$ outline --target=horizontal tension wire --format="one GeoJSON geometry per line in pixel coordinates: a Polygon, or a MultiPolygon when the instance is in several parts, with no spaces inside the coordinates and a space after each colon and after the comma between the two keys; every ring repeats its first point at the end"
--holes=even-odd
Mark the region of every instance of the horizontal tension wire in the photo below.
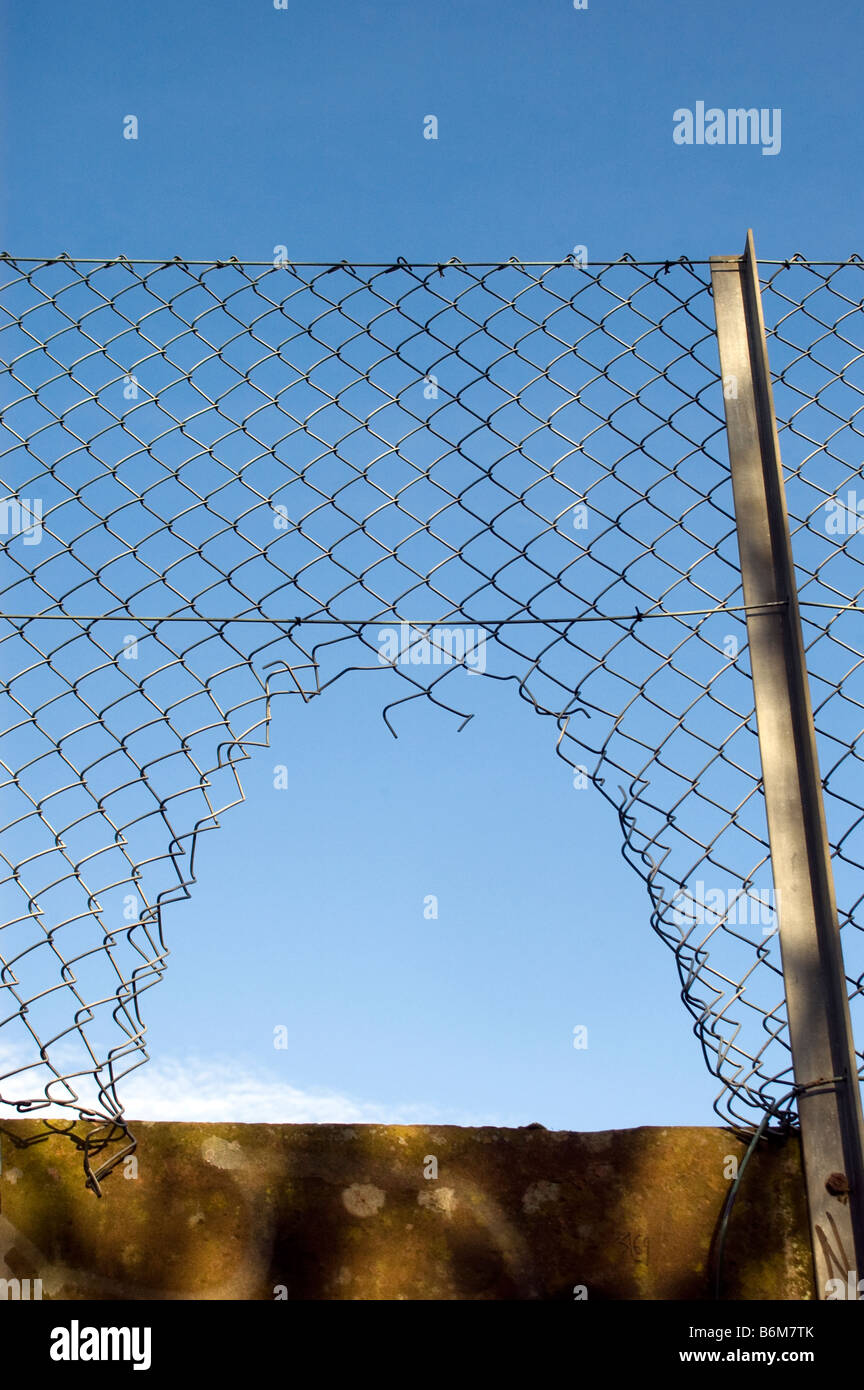
{"type": "MultiPolygon", "coordinates": [[[[450,623],[496,627],[518,624],[571,624],[590,621],[609,622],[637,622],[647,618],[672,618],[709,615],[726,612],[761,612],[785,607],[786,599],[759,604],[721,605],[706,609],[678,610],[651,609],[623,614],[587,614],[576,617],[527,617],[459,619],[453,615],[433,619],[403,618],[398,615],[385,613],[375,618],[358,618],[306,615],[291,617],[246,616],[166,615],[109,614],[91,615],[63,613],[0,613],[0,617],[16,621],[48,620],[55,621],[64,619],[84,623],[115,621],[150,623],[177,622],[202,622],[218,625],[232,623],[263,623],[280,626],[333,624],[343,626],[373,626],[385,622],[403,622],[409,625],[432,626],[450,623]]],[[[840,607],[840,605],[819,604],[820,607],[840,607]]]]}

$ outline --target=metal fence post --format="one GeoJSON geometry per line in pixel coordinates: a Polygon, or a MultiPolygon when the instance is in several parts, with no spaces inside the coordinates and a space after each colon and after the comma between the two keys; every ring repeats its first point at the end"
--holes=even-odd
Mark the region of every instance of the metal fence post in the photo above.
{"type": "Polygon", "coordinates": [[[749,231],[743,257],[712,257],[711,271],[747,624],[793,1062],[798,1098],[817,1297],[857,1297],[857,1280],[864,1267],[864,1131],[809,688],[753,238],[749,231]],[[844,1292],[827,1284],[830,1279],[842,1280],[844,1292]]]}

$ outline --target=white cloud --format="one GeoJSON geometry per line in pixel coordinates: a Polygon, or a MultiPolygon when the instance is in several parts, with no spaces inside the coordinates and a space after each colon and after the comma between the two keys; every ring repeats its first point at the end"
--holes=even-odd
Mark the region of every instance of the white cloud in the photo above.
{"type": "MultiPolygon", "coordinates": [[[[212,1059],[192,1057],[152,1059],[119,1081],[117,1089],[127,1120],[244,1123],[343,1123],[501,1125],[500,1117],[442,1110],[431,1105],[368,1101],[322,1088],[304,1089],[226,1056],[212,1059]]],[[[15,1077],[14,1095],[39,1096],[47,1078],[45,1071],[15,1077]]],[[[0,1049],[0,1073],[13,1069],[12,1049],[0,1049]]],[[[80,1098],[95,1102],[95,1090],[83,1078],[77,1087],[80,1098]]],[[[30,1113],[41,1118],[70,1114],[54,1106],[30,1113]]],[[[0,1106],[0,1116],[14,1113],[7,1106],[0,1106]]],[[[3,1085],[5,1095],[13,1093],[3,1085]]]]}
{"type": "Polygon", "coordinates": [[[126,1115],[131,1119],[219,1122],[300,1123],[406,1123],[441,1122],[429,1107],[372,1103],[327,1090],[304,1090],[226,1058],[209,1061],[192,1058],[152,1061],[129,1078],[121,1088],[126,1115]]]}

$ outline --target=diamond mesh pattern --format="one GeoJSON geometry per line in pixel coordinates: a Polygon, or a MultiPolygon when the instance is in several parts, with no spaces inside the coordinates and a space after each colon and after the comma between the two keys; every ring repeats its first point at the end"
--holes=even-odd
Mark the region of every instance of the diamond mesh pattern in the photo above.
{"type": "MultiPolygon", "coordinates": [[[[143,996],[166,969],[165,927],[195,881],[195,842],[244,796],[237,764],[267,738],[272,700],[307,701],[358,670],[378,680],[383,717],[396,735],[403,703],[423,699],[463,729],[477,671],[504,682],[552,723],[558,753],[617,807],[624,855],[648,883],[654,927],[675,953],[685,1002],[709,1067],[720,1079],[719,1114],[748,1124],[791,1086],[791,1077],[708,268],[685,259],[671,263],[339,266],[33,261],[0,259],[0,450],[5,538],[0,585],[3,910],[0,934],[0,1100],[5,1108],[53,1107],[90,1121],[84,1161],[92,1187],[133,1142],[124,1123],[121,1080],[146,1059],[143,996]]],[[[859,353],[840,307],[821,323],[792,279],[815,272],[790,265],[770,277],[771,361],[784,349],[778,388],[798,450],[789,473],[802,532],[829,482],[823,458],[845,459],[857,434],[839,394],[861,394],[859,353]],[[813,333],[832,389],[813,387],[813,333]]],[[[861,901],[860,794],[854,790],[859,617],[808,608],[822,741],[832,744],[827,786],[849,925],[861,901]]],[[[833,548],[802,552],[802,596],[852,594],[854,576],[840,584],[833,548]]],[[[625,958],[626,938],[616,925],[609,944],[625,958]]]]}

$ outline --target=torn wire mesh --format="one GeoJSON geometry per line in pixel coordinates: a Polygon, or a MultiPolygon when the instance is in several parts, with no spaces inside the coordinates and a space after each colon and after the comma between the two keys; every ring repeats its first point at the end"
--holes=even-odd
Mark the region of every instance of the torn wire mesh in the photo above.
{"type": "Polygon", "coordinates": [[[278,695],[304,703],[356,670],[376,675],[384,718],[395,735],[402,703],[423,699],[464,727],[466,674],[481,669],[552,720],[558,753],[617,807],[625,857],[648,883],[654,927],[675,953],[684,999],[710,1069],[720,1079],[719,1114],[749,1124],[790,1087],[791,1072],[708,270],[705,264],[522,265],[348,266],[21,261],[0,260],[4,546],[2,591],[3,927],[0,931],[0,1099],[7,1108],[59,1107],[117,1141],[87,1172],[92,1184],[128,1149],[121,1081],[146,1059],[143,995],[166,970],[165,908],[191,894],[197,837],[244,797],[237,764],[268,735],[271,703],[278,695]]]}

